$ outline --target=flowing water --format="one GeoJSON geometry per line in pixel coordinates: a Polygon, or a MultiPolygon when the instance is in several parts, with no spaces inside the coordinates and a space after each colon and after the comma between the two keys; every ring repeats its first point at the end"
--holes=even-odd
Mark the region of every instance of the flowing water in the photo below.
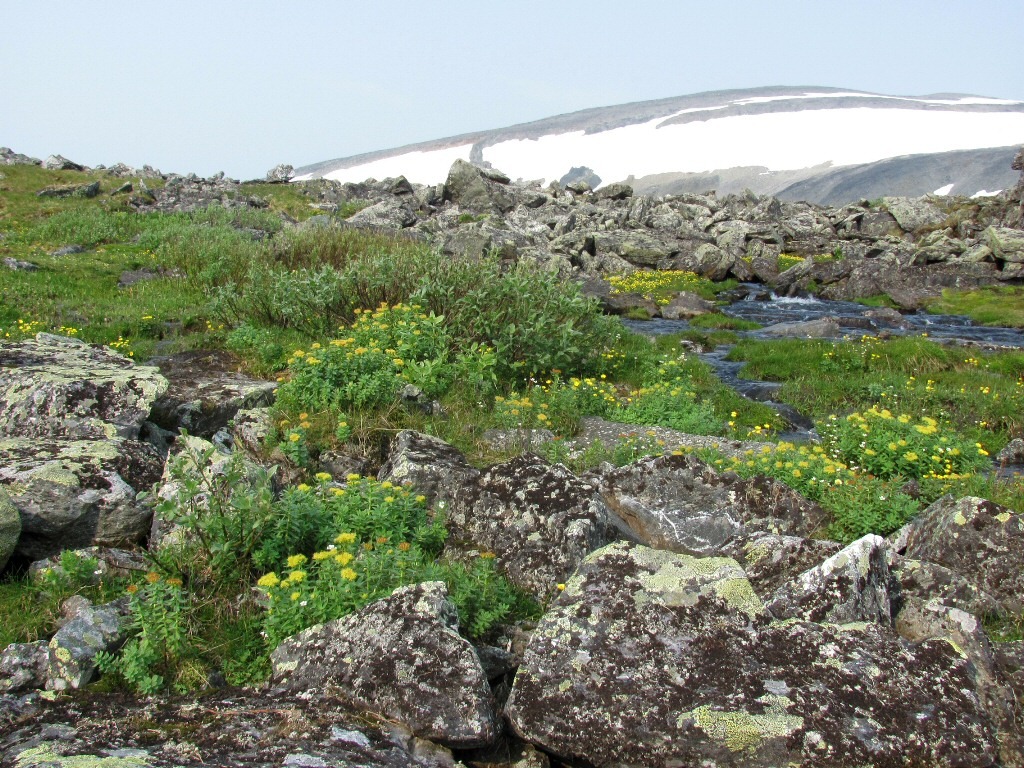
{"type": "MultiPolygon", "coordinates": [[[[917,313],[902,315],[900,327],[873,319],[867,315],[874,308],[851,302],[824,300],[811,297],[784,297],[766,296],[762,286],[742,286],[748,290],[747,298],[735,302],[722,310],[724,314],[768,326],[779,323],[800,322],[829,318],[835,319],[845,337],[859,337],[864,334],[917,335],[925,334],[936,340],[986,348],[1024,348],[1024,330],[1010,328],[981,326],[964,316],[917,313]]],[[[780,383],[747,380],[738,377],[744,362],[733,362],[725,359],[730,347],[722,346],[701,356],[716,372],[723,382],[750,399],[765,403],[777,411],[787,423],[789,431],[780,436],[789,440],[804,440],[817,438],[811,420],[788,405],[773,400],[773,395],[781,387],[780,383]]],[[[649,321],[623,321],[633,331],[648,335],[680,332],[690,329],[689,321],[654,319],[649,321]]],[[[762,330],[737,332],[740,337],[777,338],[762,330]]],[[[1023,468],[1013,467],[1010,474],[1019,474],[1023,468]]]]}

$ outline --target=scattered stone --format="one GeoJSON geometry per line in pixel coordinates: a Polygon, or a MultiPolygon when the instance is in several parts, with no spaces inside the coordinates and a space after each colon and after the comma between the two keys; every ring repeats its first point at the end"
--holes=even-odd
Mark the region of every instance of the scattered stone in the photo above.
{"type": "Polygon", "coordinates": [[[42,168],[52,170],[61,170],[84,171],[85,167],[66,158],[58,154],[56,155],[51,155],[41,163],[42,168]]]}
{"type": "Polygon", "coordinates": [[[0,147],[0,165],[41,165],[41,160],[22,154],[16,153],[8,147],[0,147]]]}
{"type": "Polygon", "coordinates": [[[88,183],[48,186],[36,193],[38,197],[53,197],[57,198],[78,197],[91,198],[96,196],[99,192],[100,185],[99,181],[88,183]]]}
{"type": "Polygon", "coordinates": [[[761,329],[761,333],[768,336],[800,338],[838,338],[842,336],[842,331],[838,322],[833,318],[822,318],[814,320],[787,322],[772,324],[761,329]]]}
{"type": "Polygon", "coordinates": [[[343,619],[312,627],[283,642],[272,654],[273,674],[271,683],[284,690],[306,690],[327,685],[362,708],[407,725],[415,735],[456,749],[489,745],[497,735],[496,712],[480,661],[471,645],[458,634],[458,617],[443,582],[431,582],[397,589],[394,593],[343,619]]]}
{"type": "Polygon", "coordinates": [[[126,641],[129,622],[129,598],[122,598],[102,606],[83,608],[55,634],[48,644],[48,659],[46,677],[46,689],[59,691],[79,688],[91,681],[96,673],[95,656],[101,651],[111,652],[117,650],[126,641]]]}
{"type": "Polygon", "coordinates": [[[38,266],[30,262],[18,260],[12,257],[5,257],[3,260],[4,265],[11,270],[20,271],[38,271],[38,266]]]}
{"type": "Polygon", "coordinates": [[[996,461],[1001,464],[1024,464],[1024,439],[1020,438],[1014,438],[997,454],[996,461]]]}
{"type": "Polygon", "coordinates": [[[287,164],[279,164],[266,172],[265,180],[269,183],[288,183],[294,176],[294,166],[287,164]]]}
{"type": "Polygon", "coordinates": [[[660,306],[660,316],[666,319],[685,319],[707,314],[715,310],[715,303],[704,299],[692,293],[686,292],[680,292],[666,305],[660,306]]]}
{"type": "Polygon", "coordinates": [[[86,249],[80,245],[74,244],[69,245],[58,248],[48,254],[54,257],[62,257],[64,256],[78,254],[86,252],[86,249]]]}

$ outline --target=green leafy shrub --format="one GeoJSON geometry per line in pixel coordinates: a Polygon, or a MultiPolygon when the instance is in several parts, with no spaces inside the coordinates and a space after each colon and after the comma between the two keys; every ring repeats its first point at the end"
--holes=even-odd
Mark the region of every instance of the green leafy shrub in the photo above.
{"type": "Polygon", "coordinates": [[[117,673],[132,688],[143,694],[153,694],[163,689],[166,675],[176,675],[178,663],[187,650],[188,644],[187,618],[189,601],[183,591],[181,580],[176,578],[165,579],[155,572],[147,574],[145,585],[140,588],[134,585],[130,589],[130,637],[118,655],[103,652],[97,655],[98,668],[105,673],[117,673]]]}
{"type": "Polygon", "coordinates": [[[861,412],[854,412],[843,418],[834,416],[819,426],[822,439],[831,454],[851,465],[859,466],[861,470],[884,479],[895,477],[953,479],[974,473],[989,463],[988,454],[980,444],[971,444],[961,438],[949,427],[928,416],[915,419],[907,414],[894,415],[888,408],[873,406],[861,412]]]}
{"type": "Polygon", "coordinates": [[[668,359],[663,361],[650,381],[634,393],[628,400],[627,404],[617,415],[618,420],[633,424],[660,425],[694,434],[719,434],[724,426],[712,407],[698,399],[690,378],[679,360],[668,359]]]}

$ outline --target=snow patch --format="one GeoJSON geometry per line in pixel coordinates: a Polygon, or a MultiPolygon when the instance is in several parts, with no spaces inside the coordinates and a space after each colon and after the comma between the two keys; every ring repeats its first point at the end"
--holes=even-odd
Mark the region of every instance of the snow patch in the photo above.
{"type": "MultiPolygon", "coordinates": [[[[472,144],[463,144],[455,147],[429,151],[416,151],[382,159],[344,169],[338,169],[324,174],[324,178],[343,182],[362,182],[369,178],[380,179],[404,175],[409,182],[429,185],[442,182],[446,179],[451,165],[458,159],[468,160],[472,144]]],[[[304,180],[296,177],[295,181],[304,180]]]]}
{"type": "Polygon", "coordinates": [[[1003,190],[989,191],[982,189],[971,195],[972,198],[983,197],[987,197],[999,195],[1003,190]]]}
{"type": "Polygon", "coordinates": [[[950,183],[939,188],[935,190],[932,194],[936,195],[940,195],[944,196],[949,194],[955,185],[954,183],[950,183]]]}

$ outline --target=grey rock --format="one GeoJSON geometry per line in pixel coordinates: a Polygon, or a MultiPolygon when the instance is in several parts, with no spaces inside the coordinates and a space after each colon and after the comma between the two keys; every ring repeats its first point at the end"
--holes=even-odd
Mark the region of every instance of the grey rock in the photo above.
{"type": "Polygon", "coordinates": [[[612,183],[599,188],[593,195],[598,200],[620,201],[632,197],[633,193],[633,189],[630,185],[623,183],[612,183]]]}
{"type": "Polygon", "coordinates": [[[950,568],[999,601],[1004,610],[1017,615],[1024,610],[1024,574],[1019,566],[1024,559],[1024,519],[1019,513],[987,500],[968,496],[955,501],[952,496],[945,496],[932,504],[912,521],[906,537],[905,555],[911,558],[930,561],[950,568]]]}
{"type": "Polygon", "coordinates": [[[167,382],[154,367],[140,365],[109,348],[89,345],[76,339],[41,333],[34,339],[16,343],[0,343],[0,436],[27,438],[53,438],[104,439],[116,436],[136,439],[155,399],[167,388],[167,382]]]}
{"type": "Polygon", "coordinates": [[[359,228],[401,229],[413,226],[418,220],[416,213],[407,203],[397,199],[389,199],[377,203],[361,210],[346,220],[346,225],[359,228]]]}
{"type": "Polygon", "coordinates": [[[707,314],[715,310],[715,304],[691,292],[680,292],[665,305],[660,306],[660,315],[666,319],[684,319],[707,314]]]}
{"type": "Polygon", "coordinates": [[[820,564],[842,549],[842,544],[824,539],[814,539],[770,533],[753,532],[739,536],[724,547],[721,554],[735,559],[743,568],[755,592],[766,601],[779,589],[809,569],[820,564]]]}
{"type": "Polygon", "coordinates": [[[881,307],[866,311],[863,316],[882,326],[900,328],[906,328],[910,326],[900,311],[887,307],[881,307]]]}
{"type": "Polygon", "coordinates": [[[97,181],[88,183],[48,186],[36,193],[38,197],[53,197],[58,198],[79,197],[90,198],[94,197],[99,193],[100,183],[97,181]]]}
{"type": "Polygon", "coordinates": [[[898,599],[894,604],[894,610],[907,601],[915,599],[921,601],[939,601],[948,606],[976,616],[998,615],[1003,610],[996,599],[959,573],[936,563],[904,557],[889,551],[890,572],[898,587],[898,599]]]}
{"type": "Polygon", "coordinates": [[[1020,438],[1013,438],[997,455],[995,460],[1001,464],[1019,464],[1024,463],[1024,439],[1020,438]]]}
{"type": "Polygon", "coordinates": [[[19,511],[4,488],[0,486],[0,572],[5,567],[11,555],[15,551],[21,532],[22,525],[19,511]]]}
{"type": "Polygon", "coordinates": [[[43,688],[45,684],[49,658],[47,641],[42,640],[29,643],[11,643],[0,654],[0,693],[10,693],[43,688]]]}
{"type": "Polygon", "coordinates": [[[257,458],[262,455],[267,438],[273,426],[270,409],[265,407],[238,410],[232,421],[231,434],[233,445],[247,453],[252,458],[257,458]]]}
{"type": "Polygon", "coordinates": [[[806,338],[837,338],[842,336],[842,330],[838,322],[833,318],[822,318],[813,320],[778,323],[764,327],[760,331],[765,335],[779,337],[806,338]]]}
{"type": "Polygon", "coordinates": [[[613,229],[594,233],[593,238],[596,255],[609,255],[617,257],[633,265],[645,267],[657,267],[673,257],[679,250],[679,244],[672,239],[650,230],[626,230],[613,229]]]}
{"type": "Polygon", "coordinates": [[[444,199],[454,202],[463,210],[481,212],[508,212],[515,207],[514,197],[507,185],[507,176],[504,183],[495,180],[481,169],[461,159],[455,161],[451,167],[444,186],[444,199]]]}
{"type": "Polygon", "coordinates": [[[469,464],[464,455],[444,441],[429,435],[409,430],[403,430],[396,437],[391,447],[388,458],[378,474],[378,481],[388,480],[397,485],[409,483],[420,493],[426,496],[429,504],[439,501],[447,503],[465,486],[473,484],[479,476],[480,472],[469,464]]]}
{"type": "Polygon", "coordinates": [[[538,457],[528,454],[489,468],[475,482],[460,487],[444,509],[449,533],[448,546],[483,548],[495,554],[498,567],[512,583],[542,602],[554,592],[557,584],[565,581],[587,554],[608,541],[608,511],[606,505],[590,486],[577,478],[562,465],[550,465],[538,457]]]}
{"type": "Polygon", "coordinates": [[[136,500],[136,492],[150,487],[159,477],[161,458],[149,444],[114,437],[103,440],[56,440],[34,437],[30,438],[0,438],[0,485],[4,486],[21,519],[22,530],[17,549],[17,554],[34,559],[46,558],[63,550],[95,545],[120,546],[135,544],[147,534],[152,513],[136,500]]]}
{"type": "Polygon", "coordinates": [[[3,260],[4,265],[8,268],[15,271],[25,271],[29,272],[39,270],[38,266],[30,262],[18,260],[12,257],[5,257],[3,260]]]}
{"type": "Polygon", "coordinates": [[[51,251],[49,255],[56,257],[63,257],[63,256],[79,254],[85,252],[85,248],[76,244],[72,244],[70,245],[64,246],[51,251]]]}
{"type": "Polygon", "coordinates": [[[128,598],[122,598],[105,605],[81,610],[57,632],[48,644],[48,659],[46,679],[46,689],[59,691],[79,688],[91,681],[96,673],[96,656],[100,651],[111,652],[117,650],[127,638],[130,611],[128,598]]]}
{"type": "Polygon", "coordinates": [[[287,164],[278,164],[267,172],[265,176],[265,180],[270,183],[286,183],[294,177],[294,166],[287,164]]]}
{"type": "Polygon", "coordinates": [[[1024,230],[1012,228],[990,226],[981,234],[985,242],[996,258],[1005,261],[1017,263],[1024,263],[1024,230]]]}
{"type": "Polygon", "coordinates": [[[887,625],[892,623],[889,589],[890,576],[887,558],[888,548],[884,539],[874,535],[867,535],[849,545],[820,564],[799,575],[795,580],[779,588],[766,605],[767,610],[779,620],[796,618],[809,621],[843,624],[854,622],[872,622],[887,625]]]}
{"type": "Polygon", "coordinates": [[[740,537],[756,531],[786,535],[809,536],[824,525],[826,516],[822,509],[780,483],[763,477],[745,480],[719,475],[709,465],[694,457],[683,454],[645,458],[624,467],[606,472],[601,476],[599,488],[601,496],[611,513],[610,519],[622,535],[651,547],[700,556],[718,555],[740,537]]]}
{"type": "Polygon", "coordinates": [[[457,633],[458,619],[443,582],[432,582],[397,589],[390,597],[384,598],[345,618],[307,629],[282,643],[272,654],[272,684],[284,690],[304,690],[330,684],[360,707],[407,725],[417,736],[460,748],[485,746],[497,736],[496,712],[479,659],[470,644],[457,633]]]}
{"type": "Polygon", "coordinates": [[[853,765],[951,765],[970,755],[968,766],[992,765],[997,755],[997,728],[977,698],[974,666],[943,639],[906,646],[888,629],[876,624],[831,625],[801,621],[771,622],[736,562],[726,558],[696,558],[616,542],[590,555],[536,627],[515,680],[506,710],[512,728],[522,738],[567,761],[596,765],[643,765],[652,768],[689,765],[775,766],[792,764],[853,765]]]}
{"type": "Polygon", "coordinates": [[[238,359],[228,353],[216,351],[189,351],[165,357],[152,358],[150,364],[156,366],[168,383],[166,391],[154,401],[150,419],[159,426],[176,433],[182,428],[192,435],[209,438],[229,424],[238,412],[271,405],[274,400],[277,383],[253,378],[240,372],[238,359]]]}
{"type": "Polygon", "coordinates": [[[61,170],[84,171],[85,167],[66,158],[59,154],[48,156],[41,164],[42,168],[52,170],[61,170]]]}
{"type": "Polygon", "coordinates": [[[33,158],[23,154],[13,152],[9,147],[0,147],[0,165],[41,165],[41,161],[37,158],[33,158]]]}
{"type": "Polygon", "coordinates": [[[893,217],[902,230],[909,233],[916,233],[924,227],[941,224],[946,218],[945,214],[936,205],[925,198],[885,197],[882,201],[883,205],[893,217]]]}
{"type": "Polygon", "coordinates": [[[899,226],[897,219],[891,212],[883,210],[873,210],[865,213],[860,218],[858,228],[858,232],[862,235],[873,238],[879,238],[887,236],[893,233],[899,226]]]}

